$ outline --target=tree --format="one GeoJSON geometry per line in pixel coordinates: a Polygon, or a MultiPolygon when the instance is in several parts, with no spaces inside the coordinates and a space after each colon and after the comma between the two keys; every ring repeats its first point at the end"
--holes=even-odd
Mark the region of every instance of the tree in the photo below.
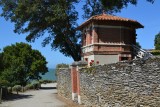
{"type": "Polygon", "coordinates": [[[2,55],[2,53],[0,53],[0,75],[1,73],[1,72],[3,68],[2,55]]]}
{"type": "Polygon", "coordinates": [[[156,50],[160,50],[160,32],[156,35],[155,36],[154,45],[156,50]]]}
{"type": "Polygon", "coordinates": [[[64,0],[13,0],[8,1],[4,0],[1,0],[0,4],[3,8],[3,12],[1,15],[5,17],[7,21],[8,19],[12,20],[10,21],[15,23],[15,32],[20,34],[21,33],[28,33],[28,35],[25,40],[32,42],[36,40],[35,39],[43,35],[47,32],[49,33],[47,37],[44,40],[42,44],[44,47],[47,43],[48,45],[51,41],[51,44],[52,49],[57,49],[66,56],[70,56],[71,57],[75,60],[77,61],[81,59],[81,55],[80,54],[81,50],[81,46],[79,42],[80,35],[76,31],[77,24],[76,22],[78,14],[75,10],[74,3],[77,3],[78,0],[72,0],[68,1],[64,0]]]}
{"type": "Polygon", "coordinates": [[[20,85],[25,86],[29,80],[33,80],[35,79],[37,80],[41,78],[40,75],[40,74],[44,74],[49,71],[48,70],[46,66],[47,63],[45,57],[41,55],[41,53],[37,50],[33,50],[30,45],[23,43],[17,43],[14,45],[8,46],[4,48],[2,54],[3,52],[3,59],[4,67],[3,71],[1,75],[1,77],[3,80],[7,80],[12,86],[16,84],[20,85]]]}
{"type": "Polygon", "coordinates": [[[141,48],[141,46],[139,42],[136,42],[136,46],[139,48],[141,48]]]}
{"type": "MultiPolygon", "coordinates": [[[[81,58],[81,48],[80,37],[80,33],[76,31],[77,26],[78,14],[79,10],[75,10],[76,5],[81,3],[83,1],[79,0],[0,0],[0,6],[2,7],[3,11],[1,15],[1,16],[5,17],[6,21],[10,19],[11,22],[15,23],[15,28],[14,32],[19,34],[24,33],[29,35],[26,36],[26,40],[30,42],[34,42],[37,37],[43,36],[47,33],[49,34],[47,35],[42,43],[43,46],[50,44],[52,48],[53,49],[57,49],[66,56],[72,57],[75,61],[79,61],[81,58]]],[[[84,13],[83,17],[86,18],[90,17],[90,16],[102,13],[102,10],[106,10],[106,12],[112,14],[110,13],[119,12],[123,7],[127,7],[129,3],[136,5],[137,4],[137,0],[86,0],[86,2],[83,7],[84,13]]],[[[148,0],[146,1],[153,2],[155,1],[154,0],[148,0]]]]}
{"type": "MultiPolygon", "coordinates": [[[[111,14],[116,13],[121,11],[122,8],[123,10],[123,8],[128,6],[128,4],[136,5],[138,1],[139,0],[86,0],[86,2],[83,7],[84,13],[83,18],[88,18],[94,15],[101,14],[103,10],[104,11],[105,11],[109,14],[111,14]]],[[[155,0],[145,0],[152,3],[154,3],[155,0]]]]}
{"type": "MultiPolygon", "coordinates": [[[[108,11],[110,13],[120,12],[121,9],[128,6],[128,4],[136,5],[138,2],[138,0],[101,0],[101,2],[107,12],[108,11]]],[[[145,0],[152,3],[154,3],[155,0],[145,0]]]]}

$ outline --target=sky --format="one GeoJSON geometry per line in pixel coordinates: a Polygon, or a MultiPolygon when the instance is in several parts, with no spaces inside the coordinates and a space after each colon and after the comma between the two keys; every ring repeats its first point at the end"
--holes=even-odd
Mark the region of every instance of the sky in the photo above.
{"type": "MultiPolygon", "coordinates": [[[[142,24],[143,26],[144,24],[144,28],[138,29],[137,32],[137,42],[139,42],[143,49],[154,49],[154,41],[155,35],[159,33],[160,31],[160,0],[155,0],[155,3],[153,4],[146,2],[146,0],[139,0],[137,5],[136,6],[132,5],[130,5],[126,8],[122,9],[120,13],[117,13],[114,15],[118,16],[131,19],[136,20],[142,24]]],[[[51,49],[51,48],[48,44],[46,47],[42,47],[41,42],[43,41],[43,37],[41,37],[34,42],[35,43],[30,43],[26,42],[25,38],[27,34],[18,34],[14,33],[14,23],[9,22],[11,21],[7,21],[2,17],[0,17],[0,49],[2,49],[6,46],[13,44],[14,44],[17,42],[23,42],[27,43],[31,45],[33,49],[35,49],[39,50],[42,54],[44,56],[45,56],[48,63],[47,66],[50,68],[55,68],[56,65],[62,63],[71,64],[73,61],[73,59],[68,57],[66,57],[57,50],[57,51],[51,49]]],[[[80,14],[78,15],[80,16],[84,13],[81,10],[81,4],[80,6],[76,6],[76,9],[80,10],[80,14]]],[[[78,23],[79,24],[83,23],[85,20],[80,17],[79,17],[78,23]]],[[[0,14],[2,11],[0,7],[0,9],[0,14]]]]}

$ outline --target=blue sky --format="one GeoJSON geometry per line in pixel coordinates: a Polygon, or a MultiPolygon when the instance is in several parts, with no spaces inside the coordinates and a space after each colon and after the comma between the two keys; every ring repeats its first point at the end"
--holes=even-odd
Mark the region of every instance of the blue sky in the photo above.
{"type": "MultiPolygon", "coordinates": [[[[138,29],[137,32],[137,40],[144,49],[153,49],[154,47],[154,38],[157,33],[160,32],[160,12],[159,14],[160,7],[160,0],[156,0],[154,4],[152,4],[145,1],[147,0],[139,0],[137,6],[130,5],[126,8],[122,9],[123,10],[119,13],[114,14],[118,16],[119,16],[136,20],[141,23],[145,27],[142,29],[138,29]]],[[[56,64],[61,63],[67,63],[69,64],[73,62],[72,58],[65,57],[65,56],[57,51],[51,50],[51,48],[49,45],[45,47],[42,47],[41,44],[43,37],[41,39],[41,37],[38,39],[33,43],[29,43],[33,47],[31,48],[39,50],[44,56],[45,56],[48,63],[47,67],[48,66],[50,68],[55,68],[56,64]]],[[[25,41],[26,34],[20,35],[16,34],[13,32],[14,28],[14,24],[9,21],[5,21],[5,19],[1,17],[0,20],[0,49],[3,49],[3,47],[13,44],[17,42],[24,42],[28,43],[25,41]]],[[[81,24],[84,20],[80,17],[78,23],[81,24]]],[[[79,10],[82,8],[79,6],[77,6],[77,9],[79,10]]],[[[2,12],[1,8],[0,10],[0,14],[2,12]]],[[[82,14],[82,13],[83,12],[79,13],[82,14]]]]}

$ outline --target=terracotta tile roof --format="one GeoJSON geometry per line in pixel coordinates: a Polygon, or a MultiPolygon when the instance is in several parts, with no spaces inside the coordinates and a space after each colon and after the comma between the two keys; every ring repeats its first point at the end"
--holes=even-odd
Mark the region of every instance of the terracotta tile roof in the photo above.
{"type": "Polygon", "coordinates": [[[135,28],[143,28],[144,26],[140,24],[140,23],[135,20],[130,19],[126,18],[124,18],[116,16],[105,14],[104,13],[102,14],[93,16],[79,26],[77,29],[81,29],[82,28],[88,24],[93,21],[112,21],[125,22],[130,23],[135,25],[135,28]]]}

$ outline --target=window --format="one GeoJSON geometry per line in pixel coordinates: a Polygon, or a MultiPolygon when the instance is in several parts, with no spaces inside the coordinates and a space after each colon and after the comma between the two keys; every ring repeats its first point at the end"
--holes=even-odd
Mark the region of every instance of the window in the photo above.
{"type": "Polygon", "coordinates": [[[121,61],[126,60],[128,60],[128,57],[121,57],[121,61]]]}

